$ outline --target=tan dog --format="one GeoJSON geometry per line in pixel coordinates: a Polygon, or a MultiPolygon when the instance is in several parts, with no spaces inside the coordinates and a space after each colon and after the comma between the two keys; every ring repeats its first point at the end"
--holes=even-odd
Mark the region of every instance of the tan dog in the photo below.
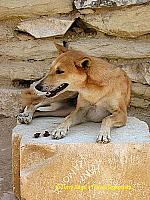
{"type": "MultiPolygon", "coordinates": [[[[123,70],[110,64],[102,59],[91,56],[89,56],[82,52],[73,50],[69,50],[64,47],[60,45],[56,44],[57,49],[59,50],[60,54],[53,62],[50,69],[48,74],[35,85],[36,91],[42,92],[46,96],[42,100],[48,99],[50,103],[55,102],[65,102],[65,99],[72,97],[78,93],[77,104],[75,108],[65,119],[63,123],[59,125],[56,129],[52,131],[52,139],[58,139],[63,138],[69,130],[70,127],[83,122],[88,121],[98,122],[102,122],[101,126],[100,131],[97,138],[97,142],[106,143],[110,142],[111,138],[110,134],[111,128],[116,127],[120,127],[125,125],[127,120],[127,107],[130,101],[130,87],[131,83],[126,74],[123,70]]],[[[41,99],[39,98],[35,104],[39,106],[41,103],[41,99]]],[[[32,104],[35,110],[37,106],[33,105],[32,101],[36,99],[31,100],[29,108],[32,104]]],[[[33,114],[33,107],[32,109],[31,109],[33,114]]],[[[53,116],[56,116],[55,112],[53,116]]],[[[20,119],[21,122],[21,116],[20,119]]]]}

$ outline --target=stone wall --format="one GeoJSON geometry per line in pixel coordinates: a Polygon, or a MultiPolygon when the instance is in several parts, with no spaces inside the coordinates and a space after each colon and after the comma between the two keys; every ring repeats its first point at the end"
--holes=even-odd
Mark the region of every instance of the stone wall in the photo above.
{"type": "Polygon", "coordinates": [[[128,0],[124,1],[112,0],[64,0],[60,1],[48,0],[31,0],[29,4],[22,0],[7,1],[1,0],[0,3],[0,114],[7,116],[16,115],[21,108],[19,97],[20,91],[26,87],[35,80],[43,76],[49,68],[52,60],[58,55],[54,46],[53,41],[60,43],[64,40],[68,41],[71,48],[78,49],[95,56],[104,58],[125,70],[133,81],[131,106],[146,108],[150,107],[150,11],[150,5],[149,0],[128,0]]]}

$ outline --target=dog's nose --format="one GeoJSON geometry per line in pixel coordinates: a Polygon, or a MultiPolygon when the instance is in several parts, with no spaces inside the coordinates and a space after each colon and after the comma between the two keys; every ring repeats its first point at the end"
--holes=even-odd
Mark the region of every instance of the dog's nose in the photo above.
{"type": "Polygon", "coordinates": [[[41,84],[37,84],[35,87],[37,90],[42,91],[43,90],[43,86],[41,84]]]}

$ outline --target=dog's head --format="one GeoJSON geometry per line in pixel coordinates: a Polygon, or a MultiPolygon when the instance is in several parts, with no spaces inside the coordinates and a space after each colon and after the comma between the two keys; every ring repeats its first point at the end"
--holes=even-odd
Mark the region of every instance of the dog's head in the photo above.
{"type": "Polygon", "coordinates": [[[69,50],[65,47],[58,44],[54,44],[58,50],[60,54],[53,62],[51,66],[48,74],[42,79],[41,80],[35,88],[41,92],[45,92],[47,97],[55,97],[60,94],[66,91],[75,91],[79,92],[79,91],[84,85],[87,79],[87,73],[89,68],[91,64],[91,58],[89,57],[85,54],[79,51],[71,50],[69,50]]]}

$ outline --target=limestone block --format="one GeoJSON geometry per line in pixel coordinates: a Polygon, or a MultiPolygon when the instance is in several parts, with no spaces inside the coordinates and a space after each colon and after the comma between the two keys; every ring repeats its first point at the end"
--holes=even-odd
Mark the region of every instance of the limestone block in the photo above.
{"type": "Polygon", "coordinates": [[[149,12],[150,8],[150,4],[146,5],[136,6],[126,8],[109,11],[101,12],[99,14],[95,15],[87,15],[83,17],[84,21],[89,24],[96,28],[100,31],[109,35],[113,35],[116,36],[133,38],[150,33],[150,16],[149,12]]]}
{"type": "Polygon", "coordinates": [[[12,27],[6,25],[6,22],[1,22],[0,25],[0,41],[2,41],[10,39],[14,37],[14,35],[12,27]]]}
{"type": "Polygon", "coordinates": [[[13,116],[17,115],[19,111],[21,108],[20,96],[21,90],[13,89],[0,89],[0,114],[2,115],[9,116],[13,116]]]}
{"type": "Polygon", "coordinates": [[[98,57],[115,58],[119,58],[130,59],[135,58],[133,59],[140,58],[147,58],[147,60],[150,56],[150,43],[146,41],[139,40],[135,42],[135,40],[128,40],[112,38],[104,37],[99,38],[81,39],[79,40],[74,42],[70,42],[70,47],[72,47],[74,49],[80,50],[87,53],[98,57]]]}
{"type": "Polygon", "coordinates": [[[150,100],[150,86],[138,83],[132,83],[132,94],[133,96],[142,98],[148,100],[150,100]]]}
{"type": "Polygon", "coordinates": [[[149,130],[147,124],[134,117],[129,117],[128,120],[127,126],[112,130],[112,143],[105,145],[95,143],[96,137],[99,131],[100,124],[90,122],[79,125],[72,128],[66,137],[60,140],[53,140],[49,137],[32,138],[35,132],[43,132],[47,130],[51,131],[54,127],[64,119],[60,118],[42,118],[34,119],[30,125],[18,125],[14,128],[12,137],[13,143],[13,187],[16,195],[19,199],[34,200],[56,200],[60,199],[65,200],[79,199],[87,200],[92,199],[97,200],[101,199],[110,200],[115,198],[116,200],[131,199],[135,199],[142,200],[148,197],[150,190],[149,186],[150,182],[149,172],[150,156],[150,144],[149,146],[150,139],[149,130]]]}
{"type": "Polygon", "coordinates": [[[51,17],[51,18],[46,17],[48,18],[43,18],[32,20],[34,19],[21,22],[17,27],[20,30],[26,32],[30,34],[36,38],[40,38],[56,36],[61,36],[65,34],[70,27],[74,21],[75,20],[64,19],[51,17]]]}
{"type": "MultiPolygon", "coordinates": [[[[114,58],[130,59],[143,58],[150,58],[150,43],[146,41],[140,40],[137,41],[131,40],[118,39],[114,38],[102,37],[100,38],[83,38],[76,40],[78,41],[73,41],[69,43],[70,48],[80,50],[88,54],[99,57],[114,58]]],[[[10,58],[8,59],[25,60],[30,60],[32,61],[37,60],[52,59],[56,57],[58,55],[55,47],[53,41],[46,39],[44,40],[40,39],[38,40],[20,41],[5,43],[0,45],[0,53],[1,57],[10,58]]]]}
{"type": "Polygon", "coordinates": [[[132,97],[131,100],[130,105],[134,107],[141,108],[148,108],[150,105],[150,100],[148,100],[141,98],[136,97],[132,97]]]}
{"type": "Polygon", "coordinates": [[[74,0],[74,3],[77,9],[90,8],[100,8],[106,6],[104,7],[109,7],[124,6],[136,4],[140,4],[145,3],[150,1],[148,0],[125,0],[127,1],[121,0],[99,0],[101,1],[97,0],[74,0]]]}
{"type": "MultiPolygon", "coordinates": [[[[11,85],[11,81],[18,80],[33,80],[41,78],[49,69],[52,61],[54,60],[54,58],[46,59],[40,61],[34,60],[31,59],[22,61],[20,60],[11,60],[7,59],[3,58],[5,59],[0,59],[0,86],[2,85],[6,86],[11,85]]],[[[150,72],[149,74],[150,66],[150,61],[146,61],[137,59],[134,60],[128,60],[127,64],[124,60],[123,60],[115,62],[109,61],[112,63],[117,66],[121,67],[128,75],[133,82],[135,82],[143,84],[150,84],[149,82],[147,82],[149,76],[150,79],[150,72]]]]}
{"type": "MultiPolygon", "coordinates": [[[[0,87],[4,86],[6,87],[11,86],[12,82],[10,81],[23,80],[33,80],[38,79],[44,76],[45,73],[49,70],[51,63],[53,59],[46,59],[42,61],[29,61],[16,61],[12,60],[2,59],[0,65],[0,87]]],[[[137,96],[141,96],[145,98],[145,99],[149,99],[150,94],[148,85],[145,85],[150,83],[146,82],[146,75],[149,76],[150,78],[150,74],[148,75],[148,71],[150,68],[149,62],[139,61],[139,60],[132,62],[132,60],[128,61],[127,65],[123,60],[120,62],[115,62],[109,61],[112,63],[117,66],[121,67],[128,75],[133,82],[135,82],[133,89],[133,93],[137,96]]]]}
{"type": "MultiPolygon", "coordinates": [[[[8,80],[14,81],[15,80],[34,80],[43,77],[43,76],[48,70],[50,68],[51,60],[48,59],[43,61],[33,61],[33,62],[29,60],[30,61],[15,61],[13,60],[3,59],[0,64],[0,79],[5,81],[5,84],[8,85],[8,80]]],[[[0,84],[1,86],[1,82],[0,84]]]]}
{"type": "Polygon", "coordinates": [[[121,61],[117,63],[114,63],[123,69],[128,75],[132,81],[144,84],[149,84],[150,86],[150,62],[149,60],[145,61],[146,60],[142,60],[136,59],[138,60],[132,60],[125,62],[127,61],[121,61]]]}
{"type": "Polygon", "coordinates": [[[46,15],[53,15],[59,13],[67,13],[71,11],[72,11],[73,7],[72,6],[72,0],[64,0],[60,2],[61,1],[49,0],[30,0],[30,2],[22,0],[10,0],[4,1],[6,0],[1,0],[0,3],[0,18],[3,19],[13,17],[28,17],[46,15]]]}

